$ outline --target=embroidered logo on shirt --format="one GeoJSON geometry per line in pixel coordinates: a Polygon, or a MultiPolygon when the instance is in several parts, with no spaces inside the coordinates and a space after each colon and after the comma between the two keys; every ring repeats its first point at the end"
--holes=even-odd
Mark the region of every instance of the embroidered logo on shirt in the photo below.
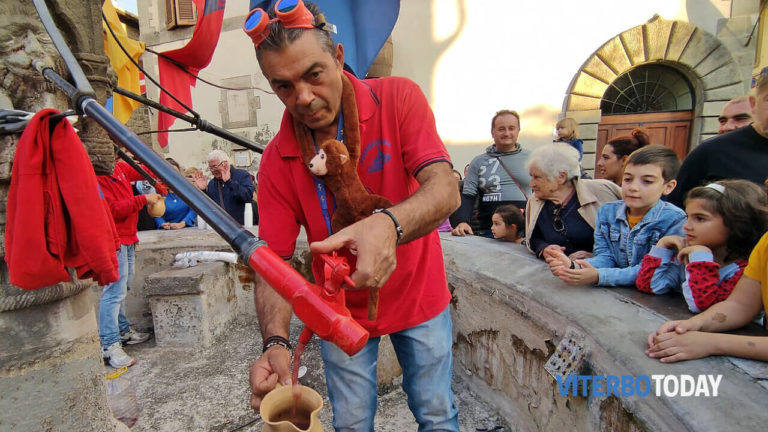
{"type": "Polygon", "coordinates": [[[391,160],[391,156],[388,152],[391,148],[391,143],[382,139],[377,139],[367,145],[361,155],[360,162],[361,166],[366,166],[366,172],[371,173],[377,172],[382,170],[385,164],[391,160]]]}

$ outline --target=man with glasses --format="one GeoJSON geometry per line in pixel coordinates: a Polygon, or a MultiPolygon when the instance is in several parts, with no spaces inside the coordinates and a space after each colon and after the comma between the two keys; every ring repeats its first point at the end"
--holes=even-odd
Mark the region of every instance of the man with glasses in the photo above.
{"type": "MultiPolygon", "coordinates": [[[[269,19],[263,10],[254,9],[245,21],[244,30],[253,39],[261,71],[286,108],[280,130],[264,151],[259,174],[259,235],[281,258],[291,258],[301,225],[305,229],[313,254],[337,251],[356,269],[351,276],[357,289],[345,290],[346,304],[355,319],[371,334],[368,342],[357,355],[349,356],[333,343],[320,341],[335,430],[373,431],[377,400],[376,361],[380,336],[389,335],[403,370],[403,386],[420,430],[458,431],[458,414],[451,389],[452,367],[452,328],[449,307],[450,300],[437,228],[459,204],[459,196],[449,157],[437,133],[434,118],[425,96],[414,82],[397,76],[363,81],[344,71],[344,49],[324,30],[329,27],[315,6],[295,0],[279,1],[269,19]],[[334,210],[334,200],[321,181],[311,175],[306,164],[315,156],[315,146],[333,138],[345,143],[362,182],[371,192],[387,197],[394,205],[387,209],[378,209],[370,216],[332,234],[329,220],[334,210]],[[381,289],[377,318],[369,321],[367,307],[370,288],[381,289]]],[[[256,410],[265,394],[279,383],[291,384],[289,330],[291,306],[259,278],[255,292],[256,304],[264,344],[263,353],[250,369],[251,405],[256,410]]],[[[313,260],[313,272],[318,282],[323,280],[322,259],[313,260]]]]}
{"type": "MultiPolygon", "coordinates": [[[[221,150],[217,149],[210,152],[208,159],[208,166],[213,177],[205,187],[206,194],[229,213],[240,225],[244,224],[244,218],[245,204],[251,202],[254,190],[254,185],[248,172],[237,168],[231,167],[228,155],[221,150]]],[[[203,178],[200,176],[195,179],[195,184],[202,189],[203,178]]]]}
{"type": "Polygon", "coordinates": [[[748,100],[752,117],[752,124],[706,140],[691,151],[683,161],[677,177],[677,187],[670,193],[668,201],[684,209],[684,199],[690,189],[722,179],[745,179],[762,186],[768,175],[768,68],[764,68],[757,77],[753,95],[749,96],[748,100]]]}

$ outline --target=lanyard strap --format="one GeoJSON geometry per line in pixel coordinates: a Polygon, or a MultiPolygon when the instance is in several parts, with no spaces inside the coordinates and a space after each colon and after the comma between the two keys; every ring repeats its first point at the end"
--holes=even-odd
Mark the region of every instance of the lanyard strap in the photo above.
{"type": "MultiPolygon", "coordinates": [[[[323,182],[317,177],[313,175],[313,179],[315,186],[315,190],[318,196],[319,201],[323,217],[328,231],[328,236],[332,235],[331,218],[328,206],[328,202],[327,191],[323,182]]],[[[337,140],[343,142],[343,111],[340,106],[339,115],[339,119],[337,127],[337,140]]],[[[315,149],[315,153],[318,154],[318,146],[315,138],[314,131],[312,131],[313,144],[315,149]]],[[[335,201],[334,202],[334,212],[336,208],[335,201]]]]}

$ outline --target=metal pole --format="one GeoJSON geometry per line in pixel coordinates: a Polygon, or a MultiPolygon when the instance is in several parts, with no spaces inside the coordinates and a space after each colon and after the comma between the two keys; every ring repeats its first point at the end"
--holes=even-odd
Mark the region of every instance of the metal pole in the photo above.
{"type": "Polygon", "coordinates": [[[204,132],[208,132],[248,149],[263,154],[264,148],[243,137],[232,133],[224,129],[212,124],[201,118],[197,118],[167,107],[152,100],[116,86],[113,92],[124,96],[174,116],[187,122],[204,132]]]}

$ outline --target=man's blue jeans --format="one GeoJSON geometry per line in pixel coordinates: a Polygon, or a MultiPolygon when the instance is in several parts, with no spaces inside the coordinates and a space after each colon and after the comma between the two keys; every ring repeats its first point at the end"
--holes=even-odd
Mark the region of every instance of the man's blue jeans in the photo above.
{"type": "Polygon", "coordinates": [[[127,290],[134,272],[134,258],[135,244],[129,245],[121,245],[120,250],[116,251],[119,265],[119,280],[103,287],[100,301],[98,327],[102,348],[106,349],[113,344],[120,341],[120,335],[129,331],[129,322],[125,316],[124,301],[127,294],[127,290]]]}
{"type": "MultiPolygon", "coordinates": [[[[419,431],[458,431],[458,412],[451,387],[452,369],[452,325],[448,306],[444,311],[434,318],[416,326],[390,335],[398,359],[403,371],[403,388],[407,395],[409,407],[419,425],[419,431]]],[[[380,338],[371,338],[360,352],[350,358],[334,344],[325,341],[321,341],[321,352],[324,363],[329,398],[333,409],[333,426],[336,431],[374,431],[374,414],[377,407],[377,357],[380,338]]]]}

